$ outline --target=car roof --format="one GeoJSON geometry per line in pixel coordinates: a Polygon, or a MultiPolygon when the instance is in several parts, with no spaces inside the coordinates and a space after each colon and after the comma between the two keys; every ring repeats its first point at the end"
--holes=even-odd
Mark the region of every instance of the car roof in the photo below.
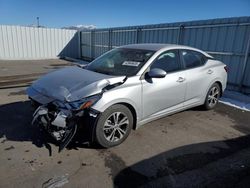
{"type": "Polygon", "coordinates": [[[205,52],[201,50],[191,47],[183,45],[171,44],[154,43],[141,43],[139,44],[131,44],[118,47],[121,48],[136,49],[147,50],[158,51],[162,49],[170,48],[174,48],[187,49],[198,51],[209,57],[213,57],[211,56],[205,52]]]}
{"type": "Polygon", "coordinates": [[[152,43],[142,43],[138,44],[132,44],[121,46],[121,48],[126,48],[137,49],[148,50],[157,51],[163,48],[175,46],[179,46],[178,45],[168,44],[152,43]]]}

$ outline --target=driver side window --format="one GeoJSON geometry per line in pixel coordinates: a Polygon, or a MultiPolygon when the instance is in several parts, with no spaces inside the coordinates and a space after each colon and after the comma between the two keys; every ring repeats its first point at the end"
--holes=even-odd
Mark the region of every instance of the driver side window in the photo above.
{"type": "Polygon", "coordinates": [[[177,71],[181,69],[181,67],[179,59],[178,50],[169,50],[165,52],[164,52],[156,58],[156,59],[151,66],[150,69],[157,68],[161,69],[169,73],[177,71]]]}

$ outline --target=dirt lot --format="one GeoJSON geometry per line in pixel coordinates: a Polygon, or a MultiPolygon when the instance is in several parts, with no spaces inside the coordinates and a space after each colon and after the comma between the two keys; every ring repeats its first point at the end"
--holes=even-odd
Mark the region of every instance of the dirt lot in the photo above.
{"type": "Polygon", "coordinates": [[[213,111],[204,111],[198,107],[150,123],[132,132],[127,141],[118,147],[107,149],[102,149],[82,144],[73,145],[58,154],[58,148],[51,139],[45,137],[37,128],[30,125],[31,117],[30,106],[25,91],[26,87],[0,89],[0,187],[98,187],[196,187],[249,187],[250,183],[250,113],[221,104],[213,111]]]}
{"type": "Polygon", "coordinates": [[[25,60],[21,61],[17,60],[0,60],[0,89],[5,88],[7,88],[15,86],[26,86],[38,77],[44,74],[45,73],[55,70],[59,68],[67,66],[72,65],[73,62],[57,59],[52,59],[50,60],[25,60]]]}

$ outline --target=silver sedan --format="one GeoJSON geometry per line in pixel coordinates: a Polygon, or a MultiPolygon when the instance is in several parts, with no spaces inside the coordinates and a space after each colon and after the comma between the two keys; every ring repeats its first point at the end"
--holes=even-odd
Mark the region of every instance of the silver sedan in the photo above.
{"type": "Polygon", "coordinates": [[[132,129],[136,129],[146,123],[179,111],[201,105],[208,110],[214,108],[226,87],[227,77],[227,69],[226,65],[215,59],[207,53],[197,49],[185,46],[165,44],[135,44],[118,47],[106,53],[87,65],[83,66],[74,66],[55,71],[42,77],[35,82],[28,88],[27,92],[32,102],[38,108],[34,113],[33,123],[43,127],[57,140],[60,141],[60,150],[67,146],[77,132],[80,137],[83,133],[81,128],[88,133],[90,141],[95,141],[103,147],[110,147],[118,145],[126,139],[132,129]]]}

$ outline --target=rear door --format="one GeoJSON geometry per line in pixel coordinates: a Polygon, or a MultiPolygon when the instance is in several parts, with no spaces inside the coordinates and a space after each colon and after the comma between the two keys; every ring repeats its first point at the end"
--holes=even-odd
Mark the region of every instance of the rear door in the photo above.
{"type": "Polygon", "coordinates": [[[142,79],[142,87],[143,91],[142,93],[143,101],[142,99],[143,109],[143,119],[147,119],[151,116],[164,114],[166,112],[171,111],[178,108],[182,108],[184,100],[186,87],[185,74],[182,70],[182,66],[180,61],[179,56],[178,50],[168,50],[159,55],[152,64],[149,68],[149,70],[155,68],[159,68],[167,72],[167,75],[163,78],[158,78],[142,79]]]}
{"type": "Polygon", "coordinates": [[[201,53],[196,51],[183,49],[184,50],[180,50],[180,57],[182,61],[185,68],[187,85],[186,94],[185,99],[184,106],[186,106],[199,103],[203,100],[206,94],[206,92],[211,81],[212,80],[213,70],[208,68],[205,64],[207,60],[207,59],[204,54],[201,53]]]}

